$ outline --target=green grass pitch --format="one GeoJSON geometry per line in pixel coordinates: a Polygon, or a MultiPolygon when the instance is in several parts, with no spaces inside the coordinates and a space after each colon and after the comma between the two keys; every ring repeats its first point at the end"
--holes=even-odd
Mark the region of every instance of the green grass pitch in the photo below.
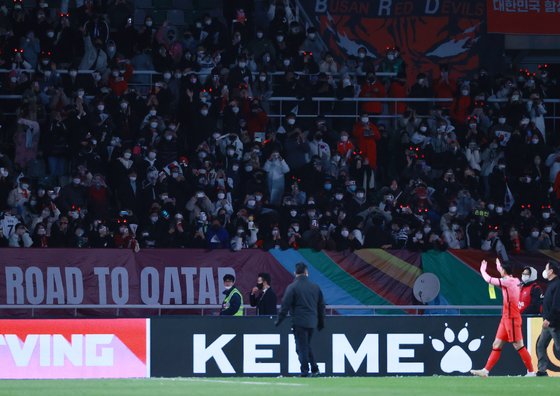
{"type": "Polygon", "coordinates": [[[143,396],[204,395],[221,395],[232,396],[263,395],[270,396],[283,395],[298,396],[317,395],[321,396],[328,395],[401,395],[406,396],[427,395],[432,396],[489,395],[493,396],[504,395],[510,396],[515,395],[533,396],[560,395],[560,378],[491,377],[487,378],[463,377],[372,377],[336,378],[330,377],[316,378],[213,378],[142,379],[134,380],[8,380],[0,381],[0,395],[80,396],[117,395],[143,396]]]}

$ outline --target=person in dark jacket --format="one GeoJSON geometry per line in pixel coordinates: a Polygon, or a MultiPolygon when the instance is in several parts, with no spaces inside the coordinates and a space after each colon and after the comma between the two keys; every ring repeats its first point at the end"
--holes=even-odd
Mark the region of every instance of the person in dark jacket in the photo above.
{"type": "Polygon", "coordinates": [[[257,308],[257,315],[277,315],[277,297],[274,291],[271,287],[271,276],[267,273],[259,273],[257,279],[257,285],[252,290],[250,296],[250,305],[257,308]]]}
{"type": "Polygon", "coordinates": [[[225,289],[223,293],[225,296],[220,314],[222,316],[243,316],[243,300],[241,292],[238,290],[234,284],[235,282],[235,277],[231,274],[226,274],[223,278],[223,283],[225,289]]]}
{"type": "Polygon", "coordinates": [[[292,324],[296,345],[296,350],[300,361],[301,377],[309,377],[309,366],[311,366],[311,376],[319,376],[319,369],[313,354],[310,343],[315,328],[320,331],[324,328],[325,312],[325,305],[323,295],[318,285],[313,283],[308,280],[308,267],[303,263],[297,263],[295,273],[296,277],[293,283],[288,286],[283,299],[282,306],[275,325],[278,326],[286,317],[289,311],[292,320],[292,324]]]}
{"type": "Polygon", "coordinates": [[[543,320],[542,331],[537,343],[537,347],[538,367],[537,376],[548,376],[547,369],[549,362],[547,354],[547,349],[551,340],[554,340],[554,348],[556,357],[560,355],[560,277],[559,279],[560,269],[558,263],[549,260],[542,275],[548,282],[548,286],[545,293],[543,303],[543,320]]]}

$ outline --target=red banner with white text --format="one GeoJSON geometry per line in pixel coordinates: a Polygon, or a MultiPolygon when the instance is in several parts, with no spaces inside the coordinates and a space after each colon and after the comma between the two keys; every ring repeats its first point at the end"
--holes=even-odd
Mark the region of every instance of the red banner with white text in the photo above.
{"type": "MultiPolygon", "coordinates": [[[[62,309],[68,305],[80,305],[79,314],[88,316],[115,315],[116,309],[101,308],[107,305],[214,305],[222,303],[224,289],[222,279],[225,274],[233,274],[236,278],[236,285],[243,293],[248,303],[248,292],[255,286],[258,273],[267,271],[273,279],[272,284],[280,300],[286,287],[293,279],[293,275],[286,270],[267,252],[260,250],[249,250],[233,253],[228,250],[177,249],[155,250],[144,250],[136,254],[132,250],[106,249],[4,249],[0,261],[0,316],[12,316],[29,317],[29,309],[14,309],[21,305],[45,305],[57,307],[37,309],[34,316],[74,316],[74,309],[62,309]]],[[[158,314],[157,310],[129,308],[119,310],[119,316],[143,317],[158,314]]],[[[219,312],[206,309],[205,315],[219,312]]],[[[187,311],[173,311],[177,313],[192,313],[187,311]]]]}
{"type": "Polygon", "coordinates": [[[497,33],[517,34],[552,35],[560,34],[560,1],[556,0],[487,0],[488,32],[497,33]]]}

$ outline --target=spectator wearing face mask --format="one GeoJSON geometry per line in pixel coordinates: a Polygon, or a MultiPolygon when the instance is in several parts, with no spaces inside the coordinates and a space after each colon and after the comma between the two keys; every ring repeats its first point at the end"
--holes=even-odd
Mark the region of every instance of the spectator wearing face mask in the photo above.
{"type": "Polygon", "coordinates": [[[206,213],[212,213],[213,207],[212,202],[202,190],[198,190],[186,203],[186,210],[190,212],[190,223],[194,222],[194,220],[198,218],[202,212],[206,213]]]}
{"type": "Polygon", "coordinates": [[[525,250],[532,253],[541,250],[547,250],[551,248],[551,243],[550,236],[546,232],[542,231],[537,227],[533,227],[529,235],[525,239],[524,244],[525,250]]]}
{"type": "Polygon", "coordinates": [[[364,160],[364,164],[372,170],[377,169],[377,142],[382,138],[377,127],[373,122],[371,122],[367,114],[363,113],[360,118],[361,119],[354,124],[353,135],[357,142],[357,146],[362,152],[364,160]]]}
{"type": "Polygon", "coordinates": [[[542,310],[542,298],[543,292],[539,284],[536,282],[537,278],[537,272],[535,268],[526,265],[523,269],[521,277],[521,290],[519,300],[519,305],[520,313],[524,315],[539,315],[542,310]]]}
{"type": "Polygon", "coordinates": [[[62,213],[67,212],[73,205],[82,208],[86,208],[88,204],[87,199],[87,192],[84,186],[82,186],[82,182],[79,174],[75,173],[72,178],[71,183],[63,187],[60,193],[59,200],[58,198],[59,205],[58,205],[62,213]]]}
{"type": "Polygon", "coordinates": [[[263,169],[267,174],[268,178],[269,198],[271,205],[279,206],[285,190],[285,175],[291,170],[284,159],[280,155],[278,151],[274,151],[264,165],[263,169]]]}
{"type": "Polygon", "coordinates": [[[49,247],[49,238],[47,235],[47,227],[42,223],[38,223],[35,227],[32,237],[33,242],[33,246],[39,248],[45,248],[49,247]]]}
{"type": "Polygon", "coordinates": [[[207,229],[206,234],[207,248],[212,249],[225,249],[229,248],[229,235],[227,231],[218,219],[214,219],[211,224],[211,226],[207,229]]]}
{"type": "Polygon", "coordinates": [[[69,227],[69,219],[65,216],[61,216],[58,221],[54,224],[51,229],[50,240],[50,247],[60,247],[58,248],[70,247],[72,238],[72,231],[69,227]]]}
{"type": "Polygon", "coordinates": [[[92,248],[110,248],[114,247],[114,243],[113,238],[110,233],[107,226],[104,224],[98,224],[97,230],[93,229],[90,238],[90,244],[92,248]]]}
{"type": "Polygon", "coordinates": [[[9,247],[23,247],[27,248],[33,246],[33,241],[26,229],[24,224],[20,223],[16,225],[15,230],[11,235],[9,239],[9,247]]]}
{"type": "MultiPolygon", "coordinates": [[[[429,98],[434,97],[433,89],[432,88],[427,77],[424,73],[420,73],[417,75],[416,82],[412,86],[409,93],[408,97],[413,98],[429,98]]],[[[409,107],[415,111],[419,115],[424,116],[429,114],[430,106],[430,102],[419,102],[417,103],[410,103],[409,107]]]]}
{"type": "Polygon", "coordinates": [[[136,252],[140,250],[139,244],[134,235],[127,224],[121,224],[118,228],[117,232],[115,232],[114,239],[114,247],[122,249],[130,249],[136,252]]]}

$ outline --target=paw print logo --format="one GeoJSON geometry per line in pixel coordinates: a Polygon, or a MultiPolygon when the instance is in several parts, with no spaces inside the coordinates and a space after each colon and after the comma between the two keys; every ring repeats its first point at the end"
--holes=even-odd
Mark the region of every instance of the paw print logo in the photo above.
{"type": "Polygon", "coordinates": [[[441,370],[446,373],[458,372],[465,373],[472,369],[472,360],[465,349],[474,352],[480,348],[483,337],[475,338],[469,341],[469,336],[468,323],[460,330],[457,336],[453,330],[445,322],[444,341],[430,337],[432,345],[435,351],[442,352],[447,349],[440,363],[441,370]]]}

